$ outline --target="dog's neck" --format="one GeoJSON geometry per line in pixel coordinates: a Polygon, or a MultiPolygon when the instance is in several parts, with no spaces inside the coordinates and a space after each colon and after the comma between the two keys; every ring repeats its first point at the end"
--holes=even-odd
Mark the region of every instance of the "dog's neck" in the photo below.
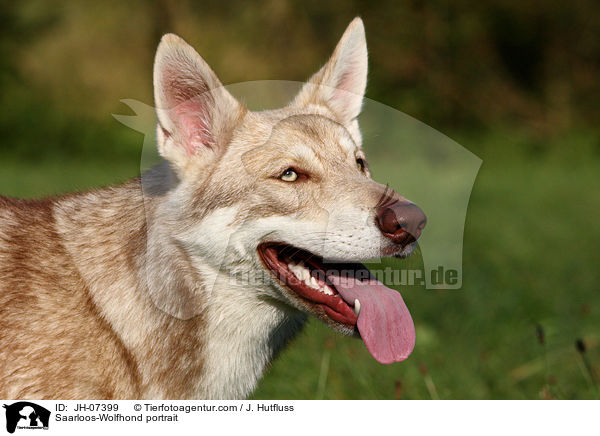
{"type": "Polygon", "coordinates": [[[304,315],[265,296],[246,284],[238,283],[227,273],[212,265],[215,260],[189,256],[170,236],[149,230],[149,240],[145,260],[146,268],[140,270],[141,274],[140,281],[148,280],[144,288],[151,297],[152,302],[165,316],[174,318],[173,323],[184,325],[193,320],[198,320],[197,335],[203,339],[201,348],[197,354],[196,360],[202,362],[201,376],[190,382],[190,398],[242,399],[252,393],[269,363],[286,343],[299,329],[305,321],[304,315]],[[154,246],[160,253],[152,253],[154,246]]]}
{"type": "Polygon", "coordinates": [[[92,301],[136,362],[141,379],[139,396],[150,398],[199,398],[229,399],[246,397],[253,391],[268,364],[278,351],[304,323],[305,316],[261,296],[249,289],[233,284],[224,273],[214,270],[209,283],[205,281],[208,271],[198,271],[175,241],[153,225],[153,214],[163,197],[149,198],[142,194],[140,180],[118,187],[104,189],[80,196],[66,197],[58,206],[55,216],[65,230],[64,241],[77,270],[88,287],[92,301]]]}
{"type": "Polygon", "coordinates": [[[254,390],[265,369],[278,352],[304,323],[305,317],[298,312],[292,313],[287,309],[279,307],[276,304],[259,299],[252,291],[231,287],[221,286],[217,283],[210,298],[211,302],[206,313],[206,341],[205,345],[203,375],[199,382],[198,391],[203,398],[223,398],[232,399],[246,397],[254,390]]]}

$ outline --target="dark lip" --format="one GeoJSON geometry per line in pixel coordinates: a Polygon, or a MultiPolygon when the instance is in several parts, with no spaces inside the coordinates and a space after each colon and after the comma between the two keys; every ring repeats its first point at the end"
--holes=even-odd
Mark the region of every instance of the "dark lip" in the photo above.
{"type": "Polygon", "coordinates": [[[351,306],[344,301],[334,286],[326,277],[325,271],[347,269],[366,269],[362,264],[348,263],[341,264],[329,263],[325,265],[321,257],[302,249],[280,242],[267,242],[259,245],[257,249],[260,259],[264,265],[289,293],[315,314],[323,313],[332,321],[351,327],[356,327],[357,318],[351,306]],[[317,277],[321,282],[325,282],[334,292],[333,296],[324,294],[307,286],[293,274],[287,265],[292,260],[296,262],[302,261],[310,270],[312,275],[317,277]]]}

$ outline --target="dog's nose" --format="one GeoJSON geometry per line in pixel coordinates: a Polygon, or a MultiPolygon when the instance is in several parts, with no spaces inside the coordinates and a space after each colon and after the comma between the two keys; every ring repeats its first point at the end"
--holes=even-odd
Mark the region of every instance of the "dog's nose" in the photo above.
{"type": "Polygon", "coordinates": [[[376,223],[381,232],[388,238],[404,247],[418,239],[427,222],[427,219],[423,211],[416,205],[407,201],[395,201],[395,202],[382,205],[377,212],[376,223]]]}

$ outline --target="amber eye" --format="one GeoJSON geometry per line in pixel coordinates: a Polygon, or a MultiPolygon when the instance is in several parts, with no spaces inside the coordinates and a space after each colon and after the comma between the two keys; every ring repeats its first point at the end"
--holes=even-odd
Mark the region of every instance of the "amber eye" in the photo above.
{"type": "Polygon", "coordinates": [[[358,167],[360,171],[364,172],[366,169],[366,162],[361,158],[357,158],[356,161],[358,167]]]}
{"type": "Polygon", "coordinates": [[[292,168],[288,168],[281,174],[280,179],[287,182],[293,182],[297,180],[298,178],[298,173],[293,169],[292,168]]]}

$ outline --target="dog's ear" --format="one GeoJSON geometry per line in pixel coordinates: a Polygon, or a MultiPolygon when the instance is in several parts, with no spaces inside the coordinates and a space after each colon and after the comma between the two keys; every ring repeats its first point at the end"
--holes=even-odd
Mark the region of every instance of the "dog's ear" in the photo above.
{"type": "Polygon", "coordinates": [[[311,104],[324,104],[333,110],[340,123],[347,125],[359,115],[361,108],[366,86],[368,63],[368,56],[364,26],[362,20],[356,17],[347,28],[329,60],[304,86],[292,104],[303,106],[311,104]]]}
{"type": "Polygon", "coordinates": [[[231,131],[243,112],[243,107],[222,85],[216,75],[198,53],[181,38],[173,34],[167,34],[162,38],[157,50],[154,66],[154,90],[158,121],[158,145],[160,154],[166,159],[180,168],[185,168],[190,161],[204,161],[213,158],[221,153],[229,141],[231,131]]]}

